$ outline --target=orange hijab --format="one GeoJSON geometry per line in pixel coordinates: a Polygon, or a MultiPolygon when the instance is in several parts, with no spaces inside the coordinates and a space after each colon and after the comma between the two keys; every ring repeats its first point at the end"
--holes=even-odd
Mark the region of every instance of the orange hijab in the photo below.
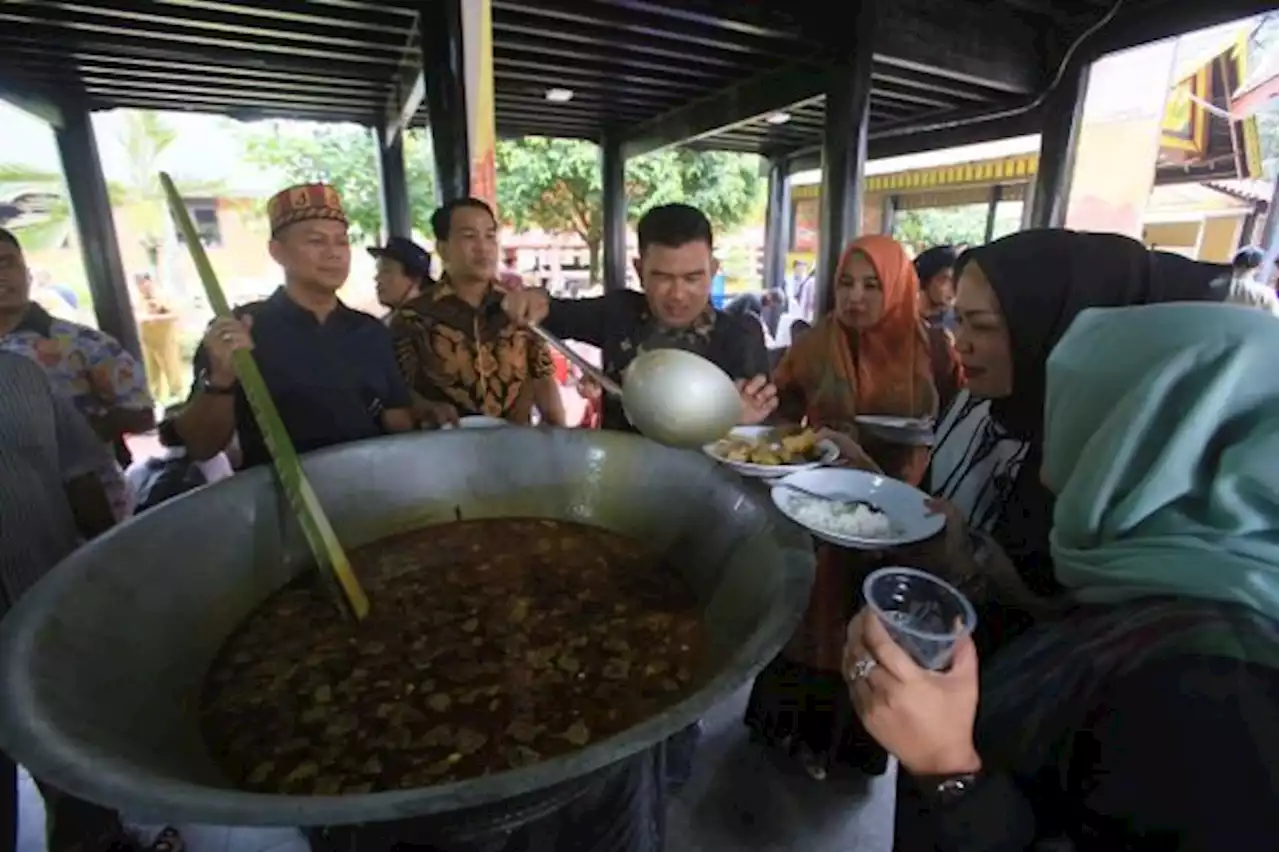
{"type": "Polygon", "coordinates": [[[842,252],[839,269],[843,270],[854,252],[861,252],[875,269],[883,287],[884,313],[876,325],[860,331],[846,330],[831,312],[825,315],[813,329],[792,346],[774,372],[774,382],[781,392],[794,388],[803,392],[810,421],[825,425],[851,421],[856,414],[879,414],[920,417],[936,415],[937,395],[933,385],[928,342],[917,308],[919,283],[915,268],[902,246],[889,236],[871,235],[853,240],[842,252]]]}

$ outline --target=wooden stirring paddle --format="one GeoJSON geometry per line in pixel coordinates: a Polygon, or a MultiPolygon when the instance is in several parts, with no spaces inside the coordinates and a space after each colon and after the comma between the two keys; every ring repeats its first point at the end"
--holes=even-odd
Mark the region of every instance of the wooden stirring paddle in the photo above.
{"type": "MultiPolygon", "coordinates": [[[[353,572],[345,553],[302,468],[295,449],[251,353],[244,349],[233,353],[234,369],[261,432],[286,499],[298,520],[311,551],[327,584],[334,589],[341,609],[358,620],[363,619],[369,612],[369,601],[353,572]]],[[[232,313],[185,204],[170,176],[162,172],[159,176],[170,210],[183,235],[215,316],[230,317],[232,313]]]]}

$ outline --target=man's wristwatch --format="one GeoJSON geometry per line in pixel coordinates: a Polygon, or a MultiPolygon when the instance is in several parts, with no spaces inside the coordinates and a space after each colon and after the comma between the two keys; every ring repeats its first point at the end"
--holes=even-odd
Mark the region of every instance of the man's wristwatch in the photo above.
{"type": "Polygon", "coordinates": [[[975,772],[941,776],[920,776],[915,778],[915,782],[924,795],[925,799],[931,804],[945,805],[958,800],[969,794],[981,782],[982,772],[975,772]]]}
{"type": "Polygon", "coordinates": [[[199,378],[199,387],[202,393],[218,396],[225,396],[234,394],[237,382],[233,381],[229,384],[225,385],[217,385],[212,379],[208,371],[202,371],[199,378]]]}

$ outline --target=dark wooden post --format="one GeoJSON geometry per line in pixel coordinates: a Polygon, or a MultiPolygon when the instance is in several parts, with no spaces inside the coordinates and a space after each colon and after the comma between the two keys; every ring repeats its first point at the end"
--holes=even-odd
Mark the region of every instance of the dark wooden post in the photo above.
{"type": "Polygon", "coordinates": [[[1088,87],[1089,67],[1085,65],[1066,72],[1056,89],[1048,98],[1043,108],[1041,148],[1035,181],[1028,188],[1031,196],[1024,202],[1029,205],[1029,211],[1024,217],[1024,223],[1030,228],[1062,227],[1065,223],[1079,128],[1081,123],[1085,96],[1088,87]]]}
{"type": "Polygon", "coordinates": [[[786,258],[790,233],[790,196],[788,182],[788,163],[784,158],[776,157],[769,160],[763,272],[763,289],[783,288],[786,271],[786,258]]]}
{"type": "Polygon", "coordinates": [[[428,113],[435,162],[437,200],[442,203],[469,196],[470,190],[470,159],[467,124],[462,22],[460,0],[430,0],[420,5],[421,38],[428,113]]]}
{"type": "Polygon", "coordinates": [[[379,169],[380,191],[383,216],[383,237],[411,237],[412,231],[411,210],[409,200],[404,155],[403,132],[397,133],[394,140],[388,143],[386,130],[379,126],[375,134],[375,142],[378,147],[377,161],[379,169]]]}
{"type": "Polygon", "coordinates": [[[620,139],[606,134],[601,144],[602,194],[603,279],[605,290],[621,290],[627,287],[627,200],[625,192],[625,159],[620,139]]]}
{"type": "Polygon", "coordinates": [[[872,53],[876,26],[877,0],[862,0],[845,54],[831,70],[826,96],[822,157],[822,178],[819,250],[815,284],[817,288],[814,304],[820,315],[829,309],[833,282],[837,274],[840,255],[845,243],[861,231],[870,100],[872,87],[872,53]]]}
{"type": "Polygon", "coordinates": [[[77,106],[64,105],[62,109],[63,125],[54,129],[90,291],[99,328],[117,339],[125,349],[141,360],[141,350],[126,277],[121,258],[108,189],[102,168],[89,110],[77,106]]]}

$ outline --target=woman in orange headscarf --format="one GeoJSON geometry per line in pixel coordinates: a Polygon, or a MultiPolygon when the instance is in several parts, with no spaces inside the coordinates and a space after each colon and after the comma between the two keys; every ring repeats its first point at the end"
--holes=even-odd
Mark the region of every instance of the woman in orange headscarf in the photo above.
{"type": "MultiPolygon", "coordinates": [[[[935,363],[958,378],[959,366],[944,337],[942,344],[947,350],[939,360],[917,310],[919,285],[914,266],[901,245],[889,237],[876,235],[853,240],[843,252],[833,290],[835,307],[788,351],[774,373],[781,417],[841,433],[848,448],[858,439],[854,417],[867,413],[932,419],[937,413],[938,395],[935,389],[935,363]]],[[[865,773],[883,773],[886,755],[862,730],[852,712],[840,669],[845,624],[856,610],[862,576],[877,565],[877,556],[823,545],[817,548],[817,570],[809,610],[791,642],[757,679],[745,720],[759,738],[786,747],[799,756],[812,776],[821,780],[835,764],[852,764],[865,773]]],[[[887,474],[914,484],[920,480],[928,460],[928,449],[863,440],[860,448],[887,474]]]]}
{"type": "MultiPolygon", "coordinates": [[[[862,414],[932,417],[937,414],[938,397],[936,393],[931,345],[917,308],[919,286],[915,268],[901,245],[888,236],[872,235],[853,240],[843,252],[833,290],[835,308],[816,323],[815,327],[789,350],[772,377],[778,389],[782,418],[797,421],[804,417],[812,425],[855,436],[854,416],[862,414]]],[[[863,445],[886,473],[913,483],[919,480],[927,454],[923,448],[906,451],[863,445]]]]}

